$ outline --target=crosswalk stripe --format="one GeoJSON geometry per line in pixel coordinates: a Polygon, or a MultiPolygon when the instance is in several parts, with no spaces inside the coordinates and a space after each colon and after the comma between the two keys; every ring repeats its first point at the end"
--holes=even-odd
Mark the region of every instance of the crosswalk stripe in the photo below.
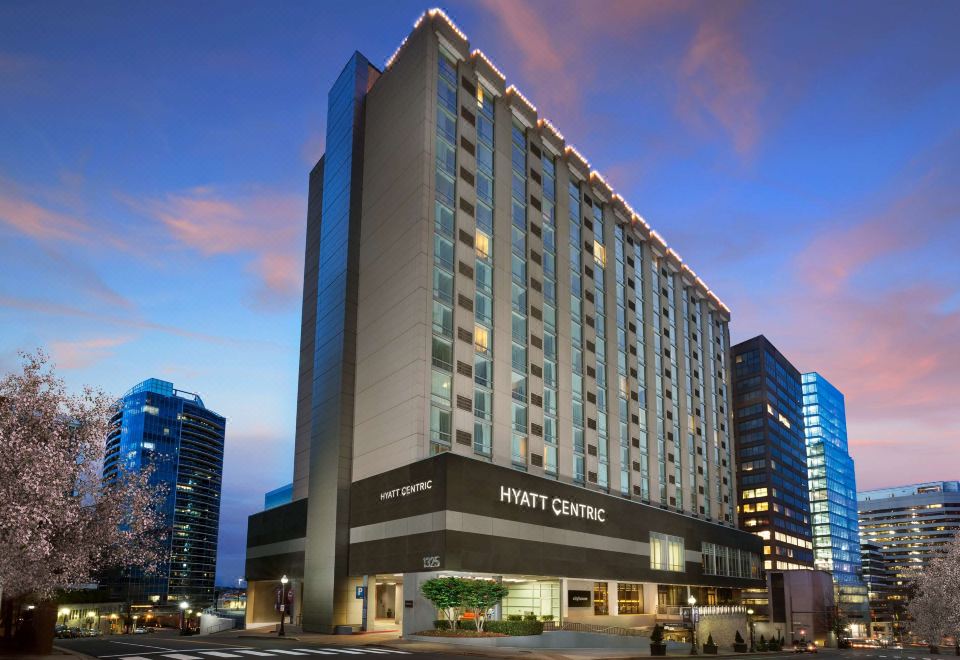
{"type": "Polygon", "coordinates": [[[216,657],[233,658],[242,657],[232,653],[217,651],[199,651],[204,655],[212,656],[216,657]]]}
{"type": "Polygon", "coordinates": [[[305,648],[299,648],[294,650],[307,652],[308,653],[312,653],[324,655],[335,655],[337,651],[327,649],[305,648]]]}
{"type": "Polygon", "coordinates": [[[242,649],[238,649],[238,652],[249,655],[260,656],[266,656],[273,657],[273,653],[254,650],[242,649]]]}
{"type": "Polygon", "coordinates": [[[201,656],[188,655],[184,654],[174,653],[169,654],[164,654],[164,657],[170,658],[174,660],[203,660],[201,656]]]}
{"type": "Polygon", "coordinates": [[[411,652],[401,650],[388,647],[376,647],[379,651],[387,653],[402,654],[411,654],[411,652]]]}
{"type": "Polygon", "coordinates": [[[353,647],[352,650],[369,653],[380,654],[385,654],[389,652],[387,651],[370,647],[353,647]]]}
{"type": "Polygon", "coordinates": [[[305,653],[297,651],[282,649],[270,649],[271,652],[292,655],[305,655],[305,653]]]}
{"type": "Polygon", "coordinates": [[[120,660],[148,660],[148,659],[141,656],[127,656],[120,658],[120,660]]]}
{"type": "Polygon", "coordinates": [[[338,648],[335,650],[339,653],[354,654],[362,654],[365,652],[361,651],[353,650],[345,648],[338,648]]]}

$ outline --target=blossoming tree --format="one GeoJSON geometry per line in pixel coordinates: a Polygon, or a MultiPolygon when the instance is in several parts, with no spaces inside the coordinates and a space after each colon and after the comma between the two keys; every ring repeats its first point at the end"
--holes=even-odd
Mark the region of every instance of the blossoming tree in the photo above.
{"type": "Polygon", "coordinates": [[[944,553],[933,559],[916,578],[917,595],[909,604],[908,611],[914,622],[913,631],[927,641],[932,647],[940,644],[944,636],[950,636],[956,639],[960,633],[960,535],[957,535],[946,547],[944,553]]]}
{"type": "MultiPolygon", "coordinates": [[[[22,354],[22,370],[0,378],[0,544],[0,590],[2,594],[5,637],[10,637],[15,602],[28,598],[41,605],[61,589],[96,581],[98,572],[111,567],[134,566],[153,571],[163,558],[164,522],[159,508],[165,492],[149,485],[149,471],[134,471],[122,466],[118,477],[106,482],[102,477],[106,435],[117,400],[88,387],[80,394],[69,394],[45,353],[22,354]]],[[[37,607],[42,612],[52,608],[37,607]]]]}

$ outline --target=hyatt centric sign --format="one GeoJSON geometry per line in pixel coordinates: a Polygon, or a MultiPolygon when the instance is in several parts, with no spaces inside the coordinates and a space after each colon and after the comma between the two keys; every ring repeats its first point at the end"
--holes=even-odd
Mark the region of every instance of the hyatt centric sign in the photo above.
{"type": "Polygon", "coordinates": [[[380,492],[380,501],[386,501],[404,497],[432,489],[432,479],[429,480],[413,483],[386,491],[380,492]]]}
{"type": "Polygon", "coordinates": [[[557,517],[572,517],[604,523],[606,519],[605,509],[554,496],[504,486],[500,486],[500,502],[537,510],[550,511],[557,517]]]}

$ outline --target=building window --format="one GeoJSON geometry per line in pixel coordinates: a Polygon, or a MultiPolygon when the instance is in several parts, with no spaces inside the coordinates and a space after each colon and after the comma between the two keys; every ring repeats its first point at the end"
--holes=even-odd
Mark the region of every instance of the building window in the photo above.
{"type": "Polygon", "coordinates": [[[608,586],[606,582],[596,582],[594,585],[593,599],[594,605],[594,615],[606,615],[609,613],[608,596],[608,586]]]}
{"type": "Polygon", "coordinates": [[[637,583],[624,583],[618,583],[618,614],[643,614],[643,598],[642,585],[637,583]]]}
{"type": "Polygon", "coordinates": [[[651,568],[655,570],[673,571],[684,572],[684,538],[659,533],[650,532],[650,546],[651,568]]]}

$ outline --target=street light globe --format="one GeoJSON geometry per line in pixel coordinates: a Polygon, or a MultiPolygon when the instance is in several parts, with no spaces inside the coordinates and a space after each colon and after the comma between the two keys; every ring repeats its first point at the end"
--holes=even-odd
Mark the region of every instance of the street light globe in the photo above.
{"type": "Polygon", "coordinates": [[[281,583],[284,585],[286,585],[289,581],[286,575],[283,575],[281,579],[281,583]]]}
{"type": "Polygon", "coordinates": [[[189,603],[185,601],[181,601],[179,604],[179,608],[182,610],[186,610],[189,606],[189,603]]]}
{"type": "Polygon", "coordinates": [[[691,595],[688,599],[687,601],[688,603],[691,607],[695,605],[697,601],[695,597],[691,595]]]}
{"type": "Polygon", "coordinates": [[[754,614],[754,610],[752,609],[748,609],[747,612],[747,614],[752,616],[754,614]]]}
{"type": "Polygon", "coordinates": [[[59,610],[59,614],[62,616],[67,616],[70,612],[69,608],[64,607],[59,610]]]}

